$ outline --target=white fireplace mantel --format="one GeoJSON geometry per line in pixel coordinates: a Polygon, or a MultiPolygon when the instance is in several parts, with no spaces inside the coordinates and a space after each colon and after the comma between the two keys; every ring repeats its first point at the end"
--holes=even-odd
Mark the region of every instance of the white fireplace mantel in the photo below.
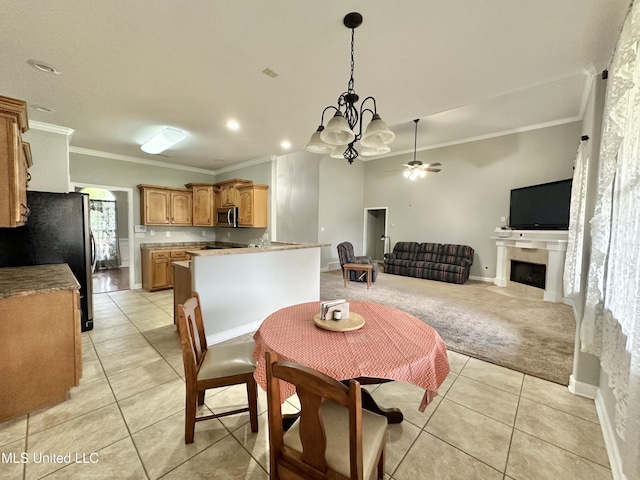
{"type": "Polygon", "coordinates": [[[548,251],[548,260],[543,298],[545,301],[558,302],[563,302],[563,276],[568,237],[568,232],[555,230],[551,231],[533,230],[504,230],[496,227],[495,235],[489,238],[496,240],[497,252],[497,259],[496,276],[494,280],[494,284],[501,287],[506,287],[509,280],[507,276],[509,270],[508,265],[508,248],[513,247],[525,249],[543,249],[548,251]]]}

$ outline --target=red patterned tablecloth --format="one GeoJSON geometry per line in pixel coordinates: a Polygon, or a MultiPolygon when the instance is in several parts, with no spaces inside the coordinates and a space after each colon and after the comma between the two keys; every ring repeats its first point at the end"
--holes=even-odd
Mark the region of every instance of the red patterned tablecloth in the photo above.
{"type": "MultiPolygon", "coordinates": [[[[265,352],[270,350],[277,353],[281,359],[296,362],[318,370],[338,380],[365,377],[391,379],[415,384],[427,390],[420,409],[425,407],[449,373],[446,345],[434,329],[417,318],[403,311],[374,303],[350,301],[350,311],[360,314],[365,320],[365,325],[359,330],[344,332],[329,331],[316,327],[312,317],[321,310],[319,301],[290,306],[277,311],[266,318],[254,336],[255,344],[254,357],[258,363],[254,376],[260,386],[266,390],[265,352]]],[[[282,402],[295,393],[295,387],[281,381],[282,402]]]]}

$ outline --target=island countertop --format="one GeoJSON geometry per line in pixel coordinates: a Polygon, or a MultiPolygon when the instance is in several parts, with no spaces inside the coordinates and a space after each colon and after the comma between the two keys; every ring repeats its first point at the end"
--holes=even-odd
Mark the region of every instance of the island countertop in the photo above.
{"type": "Polygon", "coordinates": [[[222,248],[199,250],[187,250],[187,253],[192,256],[213,256],[230,255],[243,254],[260,253],[276,251],[316,248],[329,246],[332,244],[301,243],[289,242],[275,242],[269,242],[267,246],[262,247],[258,246],[252,247],[248,246],[244,247],[238,247],[222,248]]]}
{"type": "Polygon", "coordinates": [[[79,284],[67,264],[54,264],[50,265],[43,265],[33,266],[0,268],[0,298],[6,298],[33,295],[33,294],[75,289],[79,288],[79,284]]]}

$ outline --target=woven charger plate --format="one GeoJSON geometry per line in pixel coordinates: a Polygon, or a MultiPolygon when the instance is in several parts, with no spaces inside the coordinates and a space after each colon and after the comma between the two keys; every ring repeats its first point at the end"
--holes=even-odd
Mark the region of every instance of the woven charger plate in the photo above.
{"type": "Polygon", "coordinates": [[[350,316],[339,321],[331,320],[321,320],[319,313],[314,315],[314,323],[320,328],[332,331],[351,331],[359,329],[363,327],[365,323],[364,317],[356,313],[350,312],[350,316]]]}

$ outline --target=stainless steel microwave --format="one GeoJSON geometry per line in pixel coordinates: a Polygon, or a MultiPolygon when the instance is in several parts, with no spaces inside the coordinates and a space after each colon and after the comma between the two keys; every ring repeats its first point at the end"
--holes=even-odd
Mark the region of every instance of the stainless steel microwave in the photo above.
{"type": "Polygon", "coordinates": [[[238,207],[234,206],[229,207],[223,207],[217,209],[217,227],[238,227],[238,207]]]}

